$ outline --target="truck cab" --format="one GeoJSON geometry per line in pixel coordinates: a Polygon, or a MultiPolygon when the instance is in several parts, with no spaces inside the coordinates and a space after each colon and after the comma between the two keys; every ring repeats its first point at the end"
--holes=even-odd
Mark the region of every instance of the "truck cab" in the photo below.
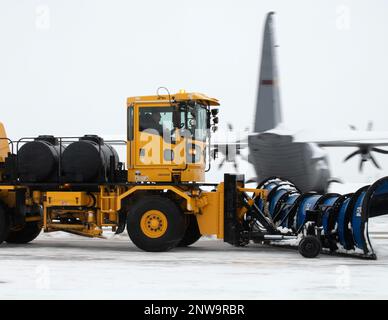
{"type": "Polygon", "coordinates": [[[210,130],[215,128],[218,121],[217,114],[218,110],[210,108],[220,105],[218,100],[199,93],[187,93],[182,90],[178,93],[173,95],[140,96],[127,98],[127,150],[128,182],[188,182],[193,181],[200,182],[205,180],[205,174],[207,163],[210,134],[210,130]]]}

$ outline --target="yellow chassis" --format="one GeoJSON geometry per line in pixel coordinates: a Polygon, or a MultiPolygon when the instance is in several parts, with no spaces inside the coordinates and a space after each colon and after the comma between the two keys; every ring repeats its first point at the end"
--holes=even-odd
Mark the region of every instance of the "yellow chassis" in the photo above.
{"type": "MultiPolygon", "coordinates": [[[[0,200],[10,208],[15,207],[14,190],[21,189],[26,189],[26,205],[39,205],[42,209],[42,216],[26,216],[26,222],[41,221],[45,232],[62,231],[73,233],[89,237],[101,237],[103,232],[103,227],[111,227],[114,232],[120,224],[119,217],[121,210],[126,210],[125,203],[129,203],[129,211],[131,201],[137,197],[141,197],[144,192],[150,193],[155,192],[170,192],[170,195],[182,203],[182,211],[186,214],[194,214],[197,219],[201,235],[215,235],[219,238],[223,238],[224,234],[224,183],[219,183],[212,192],[204,191],[197,186],[184,185],[180,186],[170,185],[152,185],[148,184],[128,186],[123,185],[111,186],[99,186],[99,192],[93,193],[66,190],[60,191],[30,191],[28,187],[7,185],[0,186],[0,200]],[[58,218],[65,220],[70,217],[77,218],[80,223],[74,224],[58,220],[58,218]]],[[[241,192],[252,192],[255,196],[266,197],[266,191],[258,189],[237,188],[241,192]]],[[[244,215],[246,209],[240,208],[240,217],[244,215]]]]}

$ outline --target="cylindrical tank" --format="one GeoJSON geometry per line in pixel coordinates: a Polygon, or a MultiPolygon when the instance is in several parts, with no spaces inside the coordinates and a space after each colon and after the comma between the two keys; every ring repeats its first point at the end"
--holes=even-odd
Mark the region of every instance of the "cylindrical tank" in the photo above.
{"type": "Polygon", "coordinates": [[[40,136],[32,141],[26,143],[19,149],[17,163],[20,180],[23,182],[54,182],[58,180],[58,169],[60,153],[60,147],[57,139],[52,136],[40,136]]]}
{"type": "Polygon", "coordinates": [[[95,135],[86,135],[75,142],[71,143],[62,154],[62,170],[65,182],[78,182],[83,183],[104,182],[108,182],[113,175],[115,170],[118,168],[119,158],[116,150],[111,146],[105,143],[103,139],[95,135]]]}

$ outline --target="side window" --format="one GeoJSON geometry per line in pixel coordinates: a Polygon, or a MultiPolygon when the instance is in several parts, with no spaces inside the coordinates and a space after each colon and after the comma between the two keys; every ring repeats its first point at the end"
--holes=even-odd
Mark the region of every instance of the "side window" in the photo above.
{"type": "Polygon", "coordinates": [[[133,140],[134,130],[134,126],[133,122],[134,118],[133,113],[133,108],[131,105],[127,110],[127,137],[128,141],[132,141],[133,140]]]}
{"type": "Polygon", "coordinates": [[[161,107],[141,107],[139,110],[139,118],[140,128],[139,126],[140,131],[152,130],[151,133],[156,131],[159,135],[163,136],[164,130],[169,130],[168,132],[173,129],[173,109],[170,107],[163,108],[161,107]]]}

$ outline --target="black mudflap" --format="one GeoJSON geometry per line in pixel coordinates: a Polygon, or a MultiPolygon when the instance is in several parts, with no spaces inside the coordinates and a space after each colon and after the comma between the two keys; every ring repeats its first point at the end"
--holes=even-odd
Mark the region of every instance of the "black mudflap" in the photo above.
{"type": "Polygon", "coordinates": [[[240,246],[242,242],[241,241],[241,232],[243,231],[243,227],[239,221],[237,217],[237,211],[240,206],[239,202],[241,201],[237,187],[244,187],[244,175],[225,174],[224,177],[224,241],[235,246],[240,246]]]}

